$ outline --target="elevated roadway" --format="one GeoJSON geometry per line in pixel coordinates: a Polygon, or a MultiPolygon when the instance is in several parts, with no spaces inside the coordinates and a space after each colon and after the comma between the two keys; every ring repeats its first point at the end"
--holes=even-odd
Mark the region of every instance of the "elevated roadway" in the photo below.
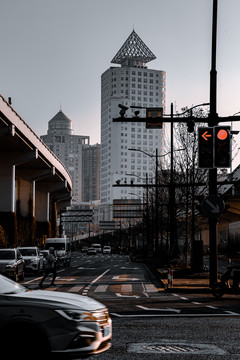
{"type": "Polygon", "coordinates": [[[71,205],[71,199],[72,181],[68,171],[64,165],[34,132],[0,94],[0,201],[0,224],[3,227],[9,246],[15,246],[18,244],[34,244],[39,243],[44,235],[51,236],[57,236],[57,213],[62,206],[71,205]]]}

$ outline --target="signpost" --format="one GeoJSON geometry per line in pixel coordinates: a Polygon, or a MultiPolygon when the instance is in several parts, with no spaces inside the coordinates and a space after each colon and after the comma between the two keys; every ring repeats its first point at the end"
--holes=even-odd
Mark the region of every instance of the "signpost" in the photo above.
{"type": "Polygon", "coordinates": [[[216,217],[223,213],[225,209],[225,204],[222,198],[218,195],[210,195],[204,199],[202,206],[203,213],[208,217],[216,217]]]}

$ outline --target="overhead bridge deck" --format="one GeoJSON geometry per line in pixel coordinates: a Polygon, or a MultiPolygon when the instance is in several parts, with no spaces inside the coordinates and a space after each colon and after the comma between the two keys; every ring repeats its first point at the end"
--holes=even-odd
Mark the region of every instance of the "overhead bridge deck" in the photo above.
{"type": "Polygon", "coordinates": [[[41,241],[43,235],[52,236],[57,236],[57,212],[62,206],[71,205],[72,181],[69,172],[65,166],[34,132],[29,126],[8,103],[0,94],[0,209],[0,225],[4,228],[5,237],[9,245],[13,246],[24,243],[35,244],[41,241]]]}

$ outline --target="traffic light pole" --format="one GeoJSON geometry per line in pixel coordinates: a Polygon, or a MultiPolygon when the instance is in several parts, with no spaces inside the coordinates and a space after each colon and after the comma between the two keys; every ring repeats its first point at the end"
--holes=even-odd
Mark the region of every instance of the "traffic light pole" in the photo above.
{"type": "MultiPolygon", "coordinates": [[[[213,0],[213,5],[212,28],[212,58],[210,76],[210,104],[209,127],[214,126],[218,124],[217,107],[217,82],[216,59],[217,30],[217,12],[218,0],[213,0]]],[[[217,283],[218,267],[218,259],[217,236],[216,232],[217,218],[215,217],[209,217],[209,236],[210,258],[210,273],[209,284],[211,288],[216,281],[217,283]]],[[[217,195],[217,168],[212,168],[214,169],[209,169],[209,195],[217,195]]]]}

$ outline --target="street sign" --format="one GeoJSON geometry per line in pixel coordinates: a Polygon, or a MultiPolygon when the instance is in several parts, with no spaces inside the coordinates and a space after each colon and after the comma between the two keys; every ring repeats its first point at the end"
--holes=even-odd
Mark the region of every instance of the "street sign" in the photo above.
{"type": "Polygon", "coordinates": [[[147,120],[146,121],[146,128],[157,129],[162,129],[163,121],[162,123],[163,112],[163,108],[161,107],[157,108],[155,107],[153,108],[147,108],[146,111],[146,116],[147,120]]]}
{"type": "Polygon", "coordinates": [[[202,208],[203,212],[205,216],[212,217],[216,217],[222,213],[223,213],[225,208],[225,204],[221,196],[217,195],[210,195],[203,201],[202,208]]]}

